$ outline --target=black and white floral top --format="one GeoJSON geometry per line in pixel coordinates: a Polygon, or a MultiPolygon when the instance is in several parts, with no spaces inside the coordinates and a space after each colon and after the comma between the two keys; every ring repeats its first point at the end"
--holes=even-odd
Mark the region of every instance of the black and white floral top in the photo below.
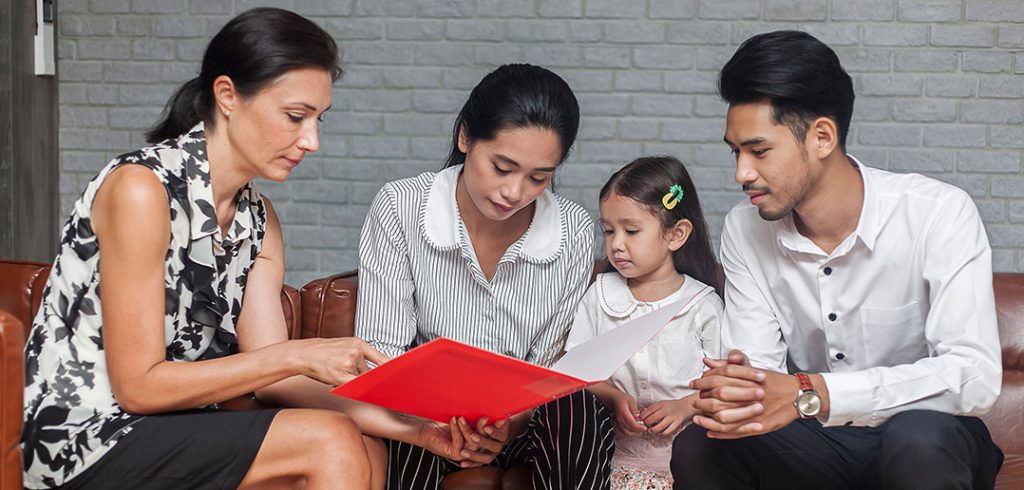
{"type": "Polygon", "coordinates": [[[26,346],[23,447],[24,485],[28,488],[48,488],[66,483],[98,460],[144,416],[128,414],[119,405],[112,392],[104,354],[102,312],[99,296],[100,279],[98,266],[102,253],[91,225],[91,207],[97,192],[110,172],[123,164],[140,164],[152,169],[166,188],[170,206],[171,236],[165,259],[165,337],[167,361],[192,361],[219,357],[238,352],[234,326],[240,313],[247,276],[260,250],[266,222],[266,212],[262,198],[251,182],[239,191],[236,214],[226,237],[222,236],[215,214],[203,123],[198,124],[186,134],[115,158],[90,182],[65,225],[60,248],[26,346]]]}

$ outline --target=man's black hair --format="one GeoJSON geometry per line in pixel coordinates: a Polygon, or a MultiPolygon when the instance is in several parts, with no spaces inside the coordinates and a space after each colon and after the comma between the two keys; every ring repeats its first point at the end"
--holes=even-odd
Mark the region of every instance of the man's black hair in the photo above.
{"type": "Polygon", "coordinates": [[[771,103],[773,120],[778,124],[786,124],[799,141],[803,140],[812,121],[820,117],[830,117],[837,124],[840,147],[844,151],[854,103],[853,83],[833,50],[810,34],[798,31],[776,31],[753,36],[745,41],[719,73],[719,95],[730,105],[766,101],[771,103]]]}

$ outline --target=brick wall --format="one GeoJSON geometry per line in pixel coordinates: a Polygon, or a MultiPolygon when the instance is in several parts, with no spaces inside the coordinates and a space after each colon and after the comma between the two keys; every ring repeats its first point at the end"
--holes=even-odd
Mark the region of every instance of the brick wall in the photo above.
{"type": "Polygon", "coordinates": [[[596,191],[616,168],[642,154],[670,153],[683,158],[694,175],[717,239],[724,213],[742,197],[733,181],[732,156],[721,142],[725,107],[713,92],[717,71],[744,38],[759,32],[783,28],[805,29],[835,48],[854,79],[858,98],[849,150],[871,166],[926,174],[967,189],[979,206],[993,246],[996,271],[1024,271],[1024,2],[1015,0],[275,0],[61,0],[60,9],[61,198],[65,212],[94,173],[112,156],[143,144],[141,132],[153,123],[175,86],[195,75],[206,42],[232,15],[264,3],[289,8],[312,18],[342,41],[347,76],[334,89],[334,106],[321,130],[321,152],[305,160],[285,185],[263,185],[282,217],[287,248],[288,282],[299,285],[315,277],[356,267],[359,231],[370,200],[383,182],[437,169],[447,152],[454,115],[477,80],[500,63],[527,62],[547,66],[566,78],[579,96],[583,117],[578,145],[557,179],[558,191],[596,212],[596,191]]]}

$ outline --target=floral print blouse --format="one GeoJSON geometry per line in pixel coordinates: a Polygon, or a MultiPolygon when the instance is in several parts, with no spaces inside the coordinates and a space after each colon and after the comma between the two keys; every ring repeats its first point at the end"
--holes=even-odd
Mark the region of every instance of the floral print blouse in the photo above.
{"type": "Polygon", "coordinates": [[[251,182],[240,190],[233,223],[224,237],[216,221],[204,129],[202,122],[183,135],[115,158],[89,183],[63,228],[60,250],[51,270],[41,307],[34,320],[25,351],[24,427],[22,436],[24,484],[27,488],[49,488],[66,483],[105,455],[143,416],[125,413],[113,395],[104,354],[99,265],[102,252],[92,228],[91,207],[98,190],[112,170],[126,164],[139,164],[153,170],[165,187],[170,207],[171,237],[165,257],[164,277],[165,299],[164,331],[167,360],[184,362],[215,358],[237,352],[235,325],[241,310],[247,275],[259,253],[266,223],[266,211],[261,196],[251,182]]]}

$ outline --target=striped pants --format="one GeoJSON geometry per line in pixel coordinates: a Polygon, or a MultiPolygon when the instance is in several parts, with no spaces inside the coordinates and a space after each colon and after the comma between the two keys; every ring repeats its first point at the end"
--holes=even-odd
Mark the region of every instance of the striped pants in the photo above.
{"type": "MultiPolygon", "coordinates": [[[[602,403],[589,392],[580,391],[537,408],[525,433],[508,443],[491,465],[504,469],[519,466],[532,466],[533,489],[552,490],[584,489],[591,490],[610,490],[610,463],[614,449],[613,423],[602,403]]],[[[388,490],[440,490],[443,476],[460,469],[458,464],[419,447],[395,441],[387,441],[389,447],[388,490]]]]}

